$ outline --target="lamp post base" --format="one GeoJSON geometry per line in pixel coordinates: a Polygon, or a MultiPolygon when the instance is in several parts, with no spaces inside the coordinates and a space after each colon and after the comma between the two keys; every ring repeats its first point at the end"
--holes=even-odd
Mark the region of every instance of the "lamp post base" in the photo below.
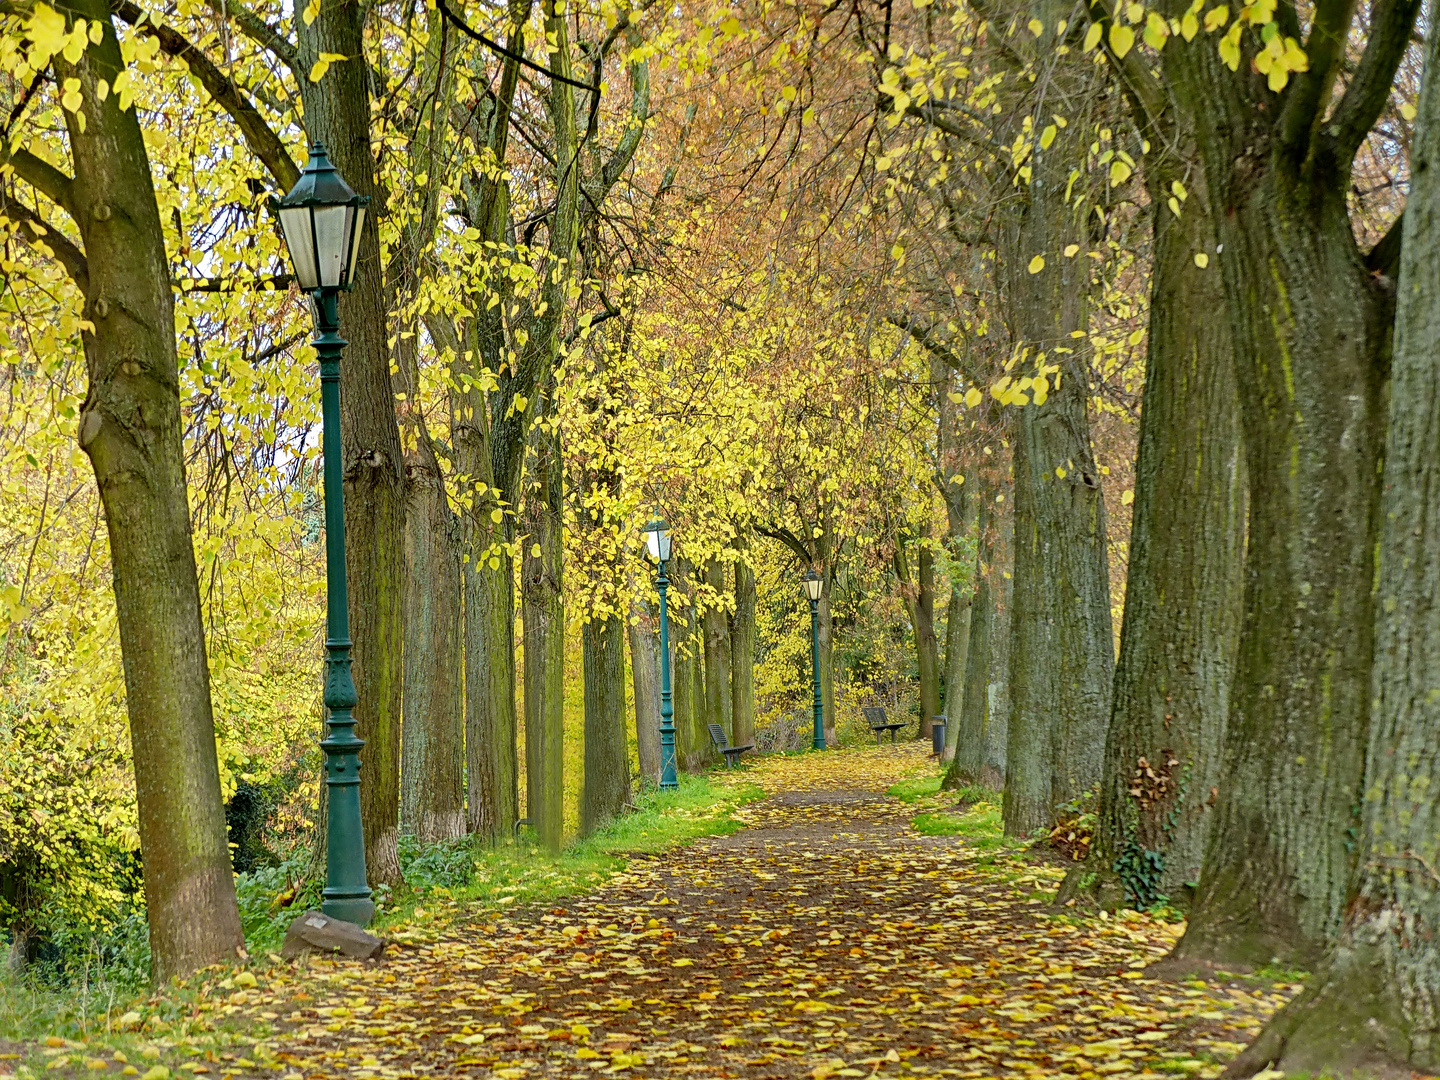
{"type": "Polygon", "coordinates": [[[332,890],[326,889],[321,907],[322,912],[329,917],[351,923],[361,927],[367,926],[373,918],[375,911],[375,905],[368,896],[344,895],[331,895],[332,890]]]}

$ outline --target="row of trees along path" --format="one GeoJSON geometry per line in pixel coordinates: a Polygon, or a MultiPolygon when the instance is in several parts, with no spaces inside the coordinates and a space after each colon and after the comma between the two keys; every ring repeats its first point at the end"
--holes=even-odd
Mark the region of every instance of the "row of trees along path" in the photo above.
{"type": "Polygon", "coordinates": [[[998,805],[965,807],[946,794],[949,812],[972,814],[978,826],[966,836],[922,836],[910,826],[917,807],[884,795],[888,786],[925,768],[924,748],[916,744],[763,760],[738,777],[760,782],[771,796],[740,811],[745,829],[664,854],[637,858],[603,887],[558,906],[480,913],[440,907],[416,917],[378,963],[313,961],[303,970],[279,968],[248,990],[217,980],[210,991],[236,1020],[273,1023],[273,1034],[221,1068],[238,1076],[569,1076],[803,1077],[1052,1075],[1130,1077],[1166,1071],[1213,1078],[1291,991],[1257,980],[1168,982],[1149,977],[1144,967],[1170,950],[1181,927],[1146,916],[1079,918],[1047,904],[1063,872],[999,838],[998,805]]]}

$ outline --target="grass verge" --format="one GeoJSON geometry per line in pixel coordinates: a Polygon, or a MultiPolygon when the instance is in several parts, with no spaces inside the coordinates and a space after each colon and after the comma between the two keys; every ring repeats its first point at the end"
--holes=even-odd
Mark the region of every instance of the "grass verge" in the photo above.
{"type": "MultiPolygon", "coordinates": [[[[290,970],[276,954],[289,922],[318,898],[318,883],[296,890],[292,874],[310,858],[306,852],[291,864],[240,879],[249,963],[211,967],[150,994],[102,967],[73,973],[62,983],[0,973],[0,1079],[116,1075],[162,1080],[189,1073],[223,1075],[265,1063],[264,1030],[246,1029],[226,1010],[257,981],[290,970]]],[[[731,816],[736,808],[765,795],[755,784],[712,784],[708,777],[682,775],[677,792],[648,791],[636,797],[634,811],[559,852],[548,852],[525,837],[493,848],[463,840],[424,848],[409,847],[402,860],[407,883],[403,890],[383,896],[373,931],[388,939],[404,942],[433,940],[450,921],[589,891],[623,868],[626,855],[653,853],[709,835],[728,835],[743,826],[731,816]]]]}

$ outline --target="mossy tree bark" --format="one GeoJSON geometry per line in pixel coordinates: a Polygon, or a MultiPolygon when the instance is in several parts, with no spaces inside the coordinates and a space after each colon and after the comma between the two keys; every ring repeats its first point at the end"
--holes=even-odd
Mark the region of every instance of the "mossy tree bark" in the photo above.
{"type": "MultiPolygon", "coordinates": [[[[465,751],[462,682],[462,596],[459,521],[449,507],[439,463],[424,421],[405,408],[404,415],[413,449],[406,454],[409,498],[406,533],[407,579],[406,593],[401,788],[401,826],[425,844],[462,837],[466,830],[463,764],[465,751]]],[[[412,348],[403,343],[398,349],[401,373],[411,388],[419,385],[412,348]]],[[[406,397],[407,405],[417,397],[412,390],[406,397]]]]}
{"type": "MultiPolygon", "coordinates": [[[[1317,960],[1340,927],[1353,848],[1349,840],[1363,765],[1370,695],[1376,507],[1393,302],[1383,243],[1368,257],[1358,250],[1349,216],[1350,164],[1384,104],[1414,23],[1418,0],[1397,0],[1377,10],[1359,66],[1341,75],[1353,6],[1319,7],[1305,48],[1310,64],[1277,96],[1249,66],[1254,42],[1246,35],[1238,74],[1228,70],[1209,40],[1174,41],[1163,57],[1174,95],[1195,128],[1219,242],[1213,254],[1223,276],[1235,355],[1250,489],[1244,620],[1226,730],[1222,777],[1198,890],[1177,959],[1260,964],[1273,958],[1305,966],[1317,960]]],[[[1276,12],[1282,34],[1303,36],[1296,9],[1284,4],[1276,12]]]]}
{"type": "Polygon", "coordinates": [[[85,296],[85,315],[94,328],[81,333],[89,384],[79,423],[79,443],[92,463],[105,515],[112,565],[132,749],[153,977],[159,982],[235,956],[243,941],[234,888],[216,754],[210,686],[185,476],[173,305],[164,235],[136,109],[120,110],[117,96],[97,93],[101,79],[112,85],[124,67],[108,4],[81,0],[56,6],[69,22],[81,17],[103,32],[75,63],[54,58],[57,79],[79,78],[83,97],[79,112],[64,111],[75,177],[19,149],[8,158],[16,173],[72,217],[81,238],[82,251],[53,229],[42,234],[38,214],[16,203],[3,208],[28,239],[42,239],[85,296]]]}
{"type": "MultiPolygon", "coordinates": [[[[1014,837],[1053,823],[1055,808],[1081,795],[1099,782],[1114,662],[1105,508],[1090,435],[1088,373],[1082,355],[1054,348],[1086,328],[1092,285],[1087,261],[1059,255],[1066,245],[1085,235],[1086,200],[1066,201],[1073,170],[1085,171],[1088,137],[1078,124],[1069,126],[1046,148],[1035,148],[1029,182],[1018,186],[1013,209],[1001,225],[999,259],[1004,310],[1029,372],[1042,362],[1059,366],[1044,401],[1017,406],[1012,425],[1014,513],[1014,579],[1011,618],[1008,748],[1003,813],[1005,833],[1014,837]],[[1029,269],[1038,254],[1046,260],[1033,274],[1029,269]]],[[[1070,111],[1094,92],[1094,66],[1058,55],[1055,28],[1064,25],[1071,8],[1060,0],[1046,0],[1028,6],[1047,30],[1023,46],[1046,75],[1034,83],[1016,78],[1026,96],[1014,115],[1070,111]]],[[[1080,29],[1068,26],[1073,51],[1080,29]]]]}
{"type": "MultiPolygon", "coordinates": [[[[426,268],[424,252],[433,237],[439,216],[439,188],[426,191],[419,213],[401,228],[398,256],[392,259],[387,284],[391,291],[390,309],[395,313],[394,354],[396,366],[397,403],[407,484],[405,633],[401,745],[401,827],[423,843],[460,838],[465,834],[462,600],[459,520],[449,506],[443,473],[421,404],[416,324],[407,313],[426,268]]],[[[430,12],[432,38],[424,53],[425,85],[438,85],[437,95],[444,103],[453,100],[451,70],[444,65],[440,13],[430,12]]],[[[436,125],[423,126],[411,148],[418,168],[434,171],[440,150],[436,125]]]]}
{"type": "Polygon", "coordinates": [[[990,569],[994,559],[994,528],[990,511],[996,492],[993,484],[985,480],[977,500],[976,524],[977,548],[975,573],[976,587],[968,621],[969,640],[962,682],[953,698],[955,705],[946,704],[950,722],[956,729],[955,749],[941,786],[947,789],[984,782],[988,779],[985,769],[990,738],[989,688],[991,631],[994,618],[994,605],[991,594],[990,569]]]}
{"type": "Polygon", "coordinates": [[[628,628],[635,713],[636,736],[640,776],[657,785],[660,779],[661,749],[659,730],[659,641],[654,619],[647,602],[638,599],[632,602],[628,628]]]}
{"type": "Polygon", "coordinates": [[[706,580],[712,593],[702,617],[704,640],[704,660],[706,715],[704,737],[709,744],[708,724],[717,723],[728,737],[732,739],[731,658],[729,616],[723,600],[729,593],[725,562],[713,560],[706,565],[706,580]]]}
{"type": "Polygon", "coordinates": [[[1340,935],[1325,963],[1304,991],[1274,1018],[1228,1072],[1245,1077],[1271,1065],[1289,1074],[1415,1075],[1440,1071],[1440,770],[1440,470],[1440,186],[1440,37],[1426,36],[1426,67],[1411,155],[1411,186],[1405,207],[1380,515],[1371,718],[1356,872],[1340,935]]]}
{"type": "Polygon", "coordinates": [[[754,571],[741,557],[734,562],[735,610],[731,622],[731,657],[732,743],[737,746],[753,744],[755,731],[754,659],[756,636],[756,610],[757,598],[754,571]]]}
{"type": "Polygon", "coordinates": [[[584,684],[584,777],[580,817],[582,834],[587,834],[620,814],[630,799],[630,785],[628,745],[626,737],[624,679],[624,623],[617,615],[601,621],[592,620],[583,627],[584,684]]]}
{"type": "Polygon", "coordinates": [[[910,620],[917,662],[921,714],[917,738],[929,739],[934,717],[940,712],[939,650],[934,621],[935,586],[934,555],[928,535],[898,539],[892,559],[893,567],[910,620]]]}
{"type": "Polygon", "coordinates": [[[1124,612],[1096,833],[1089,860],[1073,870],[1058,894],[1063,901],[1087,879],[1103,905],[1147,907],[1163,897],[1186,907],[1199,871],[1220,777],[1221,752],[1241,623],[1247,491],[1229,322],[1218,316],[1228,303],[1219,273],[1195,266],[1194,255],[1215,248],[1213,212],[1198,164],[1193,132],[1177,124],[1167,91],[1135,54],[1117,62],[1140,131],[1155,149],[1145,160],[1145,181],[1152,208],[1153,248],[1148,346],[1124,612]]]}
{"type": "Polygon", "coordinates": [[[524,639],[524,699],[527,797],[528,815],[543,844],[555,851],[563,844],[564,627],[562,517],[562,472],[558,429],[537,427],[533,477],[535,482],[526,493],[523,523],[521,610],[524,639]]]}

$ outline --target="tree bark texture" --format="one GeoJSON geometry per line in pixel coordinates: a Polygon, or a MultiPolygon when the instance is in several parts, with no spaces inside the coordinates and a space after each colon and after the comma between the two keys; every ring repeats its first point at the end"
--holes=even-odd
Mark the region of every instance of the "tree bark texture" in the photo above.
{"type": "MultiPolygon", "coordinates": [[[[1020,186],[1014,207],[1001,229],[1002,302],[1012,334],[1022,348],[1022,370],[1037,371],[1041,361],[1058,366],[1042,404],[1032,401],[1015,409],[1011,435],[1014,475],[1014,581],[1011,620],[1008,750],[1003,816],[1006,835],[1017,836],[1053,824],[1055,808],[1080,796],[1099,782],[1114,662],[1105,508],[1090,435],[1087,367],[1079,353],[1055,350],[1088,324],[1089,268],[1085,260],[1058,255],[1074,237],[1084,235],[1085,207],[1066,203],[1072,169],[1085,170],[1088,135],[1072,125],[1032,158],[1030,182],[1020,186]],[[1034,256],[1044,253],[1047,262],[1036,273],[1028,272],[1034,256]]],[[[1042,83],[1056,102],[1086,97],[1094,66],[1067,60],[1051,67],[1042,83]]],[[[1059,46],[1053,28],[1071,12],[1068,5],[1054,0],[1033,6],[1048,30],[1030,46],[1038,53],[1059,46]]],[[[1053,110],[1032,101],[1022,112],[1053,110]]]]}
{"type": "Polygon", "coordinates": [[[558,431],[538,431],[533,486],[527,491],[522,564],[522,619],[524,638],[524,698],[527,800],[528,815],[542,843],[552,850],[559,850],[563,842],[564,785],[563,780],[564,634],[565,629],[562,584],[562,473],[558,431]]]}
{"type": "Polygon", "coordinates": [[[735,586],[735,610],[731,623],[731,660],[732,744],[738,746],[754,743],[755,725],[754,661],[756,634],[756,586],[754,572],[743,559],[737,559],[734,564],[735,586]]]}
{"type": "Polygon", "coordinates": [[[361,813],[365,836],[367,874],[372,884],[400,884],[397,843],[402,711],[404,616],[406,581],[406,479],[393,398],[387,330],[387,301],[377,224],[385,212],[383,189],[377,184],[370,141],[371,119],[368,70],[363,62],[365,6],[334,0],[323,0],[319,15],[309,26],[296,22],[300,68],[308,71],[322,52],[343,55],[318,83],[299,78],[307,136],[325,142],[331,159],[352,188],[372,199],[365,221],[353,288],[340,302],[341,334],[348,342],[341,368],[342,433],[349,619],[354,644],[352,672],[358,696],[356,733],[367,742],[362,753],[361,813]]]}
{"type": "Polygon", "coordinates": [[[76,176],[68,184],[68,208],[83,240],[85,268],[71,268],[86,299],[85,316],[95,328],[82,334],[89,384],[79,423],[79,441],[95,472],[109,538],[132,749],[153,976],[157,983],[233,957],[243,941],[235,894],[216,754],[210,686],[185,476],[173,307],[164,236],[136,109],[120,110],[116,94],[102,99],[97,90],[100,79],[112,84],[124,66],[107,4],[82,0],[61,9],[69,21],[81,16],[104,31],[75,64],[55,57],[56,77],[80,79],[83,97],[79,113],[64,112],[76,176]]]}
{"type": "Polygon", "coordinates": [[[1440,232],[1440,38],[1426,33],[1426,67],[1411,154],[1412,182],[1405,209],[1381,503],[1371,725],[1366,761],[1357,865],[1340,935],[1325,964],[1298,998],[1281,1011],[1231,1068],[1231,1075],[1247,1076],[1272,1064],[1286,1073],[1412,1075],[1440,1072],[1440,769],[1440,519],[1440,232]]]}
{"type": "Polygon", "coordinates": [[[908,552],[904,546],[897,546],[893,562],[911,624],[916,653],[921,714],[917,737],[929,740],[934,717],[940,712],[939,651],[934,621],[935,582],[933,553],[925,537],[908,552]],[[914,564],[914,578],[910,568],[914,564]]]}
{"type": "Polygon", "coordinates": [[[629,758],[625,723],[624,662],[625,624],[621,617],[613,616],[601,622],[592,620],[583,627],[584,684],[584,777],[580,814],[581,832],[586,835],[622,813],[630,798],[629,758]]]}
{"type": "Polygon", "coordinates": [[[953,754],[941,786],[947,789],[985,782],[990,738],[989,728],[992,720],[989,709],[990,655],[991,633],[994,615],[990,578],[995,549],[991,508],[996,493],[993,484],[985,482],[981,490],[976,513],[977,551],[975,573],[976,586],[973,599],[968,606],[968,641],[964,673],[953,694],[947,689],[947,713],[956,735],[953,754]]]}
{"type": "MultiPolygon", "coordinates": [[[[1250,489],[1244,615],[1215,811],[1189,928],[1175,951],[1178,958],[1258,964],[1276,959],[1305,966],[1317,960],[1341,925],[1368,721],[1373,618],[1372,597],[1385,370],[1389,358],[1394,286],[1367,266],[1355,243],[1348,212],[1349,169],[1370,106],[1351,97],[1322,130],[1312,95],[1337,75],[1329,40],[1344,40],[1345,30],[1316,29],[1325,49],[1277,101],[1243,55],[1239,75],[1224,66],[1212,45],[1198,40],[1165,52],[1166,71],[1197,134],[1219,242],[1215,253],[1228,300],[1250,489]]],[[[1366,65],[1352,86],[1363,92],[1378,77],[1382,103],[1390,76],[1366,65]]]]}
{"type": "Polygon", "coordinates": [[[638,599],[632,602],[628,631],[635,713],[636,740],[640,776],[657,786],[660,780],[661,750],[659,730],[659,637],[648,603],[638,599]]]}
{"type": "Polygon", "coordinates": [[[1154,246],[1147,357],[1124,612],[1096,834],[1090,857],[1072,876],[1093,875],[1102,905],[1146,908],[1164,896],[1185,907],[1197,880],[1221,775],[1221,752],[1242,614],[1247,490],[1229,323],[1218,317],[1227,303],[1220,274],[1195,266],[1194,254],[1214,247],[1213,215],[1201,177],[1186,172],[1194,153],[1193,139],[1175,132],[1162,145],[1181,149],[1147,157],[1147,183],[1153,209],[1154,246]],[[1178,218],[1166,204],[1173,182],[1187,176],[1189,195],[1178,218]]]}
{"type": "Polygon", "coordinates": [[[463,763],[465,759],[462,687],[462,594],[458,522],[448,506],[437,460],[422,450],[413,455],[414,464],[408,466],[410,503],[407,515],[407,585],[402,746],[401,825],[423,843],[460,838],[466,831],[463,763]]]}
{"type": "Polygon", "coordinates": [[[728,738],[732,738],[731,658],[729,616],[721,598],[728,592],[726,567],[723,562],[712,560],[706,566],[706,580],[715,597],[702,616],[704,637],[706,724],[704,735],[708,746],[709,741],[708,724],[717,723],[728,738]]]}
{"type": "Polygon", "coordinates": [[[942,762],[947,764],[954,758],[960,737],[961,709],[964,693],[970,643],[970,631],[974,593],[973,588],[952,586],[947,606],[946,640],[943,695],[941,711],[946,717],[947,725],[942,762]]]}

